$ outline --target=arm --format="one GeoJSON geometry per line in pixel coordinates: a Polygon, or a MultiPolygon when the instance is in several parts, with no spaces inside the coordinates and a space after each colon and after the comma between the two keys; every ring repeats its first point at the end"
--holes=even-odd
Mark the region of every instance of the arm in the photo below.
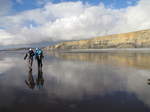
{"type": "Polygon", "coordinates": [[[42,58],[44,58],[43,51],[42,53],[42,58]]]}
{"type": "Polygon", "coordinates": [[[33,51],[32,50],[33,56],[35,55],[33,51]]]}
{"type": "Polygon", "coordinates": [[[37,58],[37,51],[35,51],[35,61],[37,58]]]}
{"type": "Polygon", "coordinates": [[[35,55],[33,51],[32,52],[32,57],[35,55]]]}
{"type": "Polygon", "coordinates": [[[27,56],[27,52],[24,58],[24,60],[25,60],[27,56]]]}
{"type": "Polygon", "coordinates": [[[43,58],[44,58],[43,51],[41,49],[42,57],[43,58]]]}

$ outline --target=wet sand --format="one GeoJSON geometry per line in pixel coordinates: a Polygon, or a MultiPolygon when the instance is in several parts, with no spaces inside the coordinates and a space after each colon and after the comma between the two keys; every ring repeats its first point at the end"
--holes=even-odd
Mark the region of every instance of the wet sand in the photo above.
{"type": "Polygon", "coordinates": [[[28,112],[34,111],[39,112],[43,111],[46,112],[52,111],[67,112],[80,112],[84,111],[89,112],[98,112],[102,111],[113,112],[111,111],[120,112],[131,112],[129,111],[138,112],[150,112],[150,87],[148,79],[150,78],[150,54],[149,49],[145,50],[131,51],[131,49],[126,52],[124,50],[115,52],[116,50],[108,52],[108,50],[95,53],[96,51],[89,52],[67,53],[47,51],[44,51],[43,67],[41,71],[38,69],[36,61],[34,59],[33,66],[33,71],[31,72],[29,71],[26,60],[23,60],[26,51],[7,51],[1,52],[0,59],[0,99],[1,97],[0,106],[0,111],[12,112],[13,111],[18,112],[22,111],[23,112],[29,111],[28,112]]]}

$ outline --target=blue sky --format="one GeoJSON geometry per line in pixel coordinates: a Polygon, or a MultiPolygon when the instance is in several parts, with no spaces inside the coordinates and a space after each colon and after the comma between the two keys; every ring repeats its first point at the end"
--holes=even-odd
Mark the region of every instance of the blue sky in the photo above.
{"type": "Polygon", "coordinates": [[[45,42],[49,42],[51,43],[56,41],[79,40],[84,39],[88,39],[94,37],[114,34],[123,33],[147,29],[150,29],[150,16],[149,12],[150,8],[150,0],[0,0],[0,45],[5,46],[31,44],[35,44],[45,42]]]}
{"type": "Polygon", "coordinates": [[[41,8],[45,3],[49,1],[50,2],[54,3],[55,4],[65,2],[75,2],[82,1],[83,4],[87,4],[86,3],[93,5],[94,6],[100,5],[98,4],[102,3],[107,6],[114,6],[112,7],[118,9],[122,8],[126,8],[126,7],[131,5],[133,6],[137,4],[138,0],[42,0],[42,1],[38,3],[38,0],[12,0],[13,4],[13,7],[12,8],[17,11],[29,10],[32,9],[41,8]]]}

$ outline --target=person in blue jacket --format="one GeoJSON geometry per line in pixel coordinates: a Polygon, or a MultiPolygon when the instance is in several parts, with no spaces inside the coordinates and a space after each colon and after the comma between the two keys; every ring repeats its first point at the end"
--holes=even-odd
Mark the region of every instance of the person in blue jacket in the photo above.
{"type": "Polygon", "coordinates": [[[35,56],[35,60],[37,60],[38,68],[42,68],[43,64],[42,62],[42,58],[44,58],[43,53],[44,52],[40,49],[38,48],[40,47],[36,47],[35,56]]]}
{"type": "Polygon", "coordinates": [[[31,48],[29,50],[25,55],[24,59],[25,61],[27,57],[28,62],[28,66],[31,71],[32,71],[33,58],[34,54],[35,55],[31,48]]]}

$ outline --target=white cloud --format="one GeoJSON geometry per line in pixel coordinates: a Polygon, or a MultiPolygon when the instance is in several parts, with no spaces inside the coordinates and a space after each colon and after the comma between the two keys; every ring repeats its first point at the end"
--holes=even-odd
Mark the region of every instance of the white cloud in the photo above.
{"type": "Polygon", "coordinates": [[[127,4],[131,5],[133,3],[131,1],[127,1],[127,4]]]}
{"type": "Polygon", "coordinates": [[[23,4],[23,1],[21,0],[16,0],[17,2],[23,4]]]}
{"type": "MultiPolygon", "coordinates": [[[[149,20],[150,18],[149,13],[150,7],[147,6],[150,4],[150,1],[146,0],[142,0],[140,1],[139,1],[137,6],[133,7],[131,6],[127,8],[126,7],[126,12],[121,16],[123,16],[118,23],[119,25],[120,23],[120,28],[123,28],[123,31],[127,32],[128,31],[141,30],[146,29],[150,29],[150,24],[149,20]]],[[[119,30],[119,26],[118,24],[118,28],[119,30]]]]}
{"type": "Polygon", "coordinates": [[[13,35],[12,35],[9,33],[3,30],[0,30],[0,37],[1,41],[0,39],[0,45],[8,45],[13,43],[12,40],[14,38],[13,35]]]}
{"type": "Polygon", "coordinates": [[[1,15],[5,15],[9,13],[10,13],[11,9],[11,8],[13,4],[11,1],[12,0],[0,0],[0,17],[1,15]]]}
{"type": "Polygon", "coordinates": [[[54,1],[52,0],[36,0],[36,3],[35,4],[39,6],[43,5],[51,1],[54,1]]]}
{"type": "MultiPolygon", "coordinates": [[[[3,45],[18,44],[18,43],[22,44],[33,43],[43,41],[49,41],[50,39],[55,40],[63,40],[84,39],[98,36],[114,34],[139,30],[148,29],[150,28],[150,21],[149,23],[150,18],[149,14],[150,6],[149,8],[150,1],[146,0],[140,0],[137,4],[136,6],[130,6],[126,8],[122,9],[116,9],[106,8],[102,3],[98,6],[92,6],[89,4],[82,4],[82,2],[81,1],[77,2],[65,2],[54,4],[50,2],[44,2],[46,3],[42,8],[21,12],[15,15],[7,16],[1,16],[0,21],[1,28],[2,27],[4,27],[3,32],[5,32],[5,37],[5,41],[0,41],[3,45]],[[15,38],[15,43],[14,41],[15,38]]],[[[0,38],[4,38],[1,34],[0,38]]]]}

